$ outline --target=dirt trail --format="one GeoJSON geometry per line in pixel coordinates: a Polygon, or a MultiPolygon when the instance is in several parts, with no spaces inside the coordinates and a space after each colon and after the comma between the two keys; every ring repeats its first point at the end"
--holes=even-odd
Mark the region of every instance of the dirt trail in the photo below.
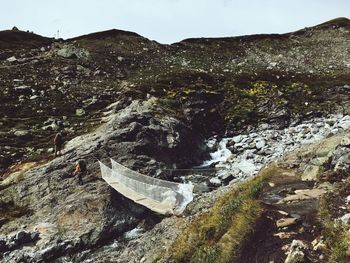
{"type": "Polygon", "coordinates": [[[301,149],[287,157],[282,161],[277,164],[278,168],[276,173],[272,175],[268,183],[264,187],[260,196],[260,199],[263,205],[263,211],[254,228],[253,234],[248,239],[242,249],[241,255],[236,262],[245,263],[262,262],[292,262],[286,259],[291,250],[291,244],[296,241],[300,241],[306,246],[303,250],[304,256],[303,261],[297,262],[327,262],[328,258],[328,254],[324,244],[320,242],[321,234],[321,227],[317,215],[321,197],[328,193],[333,193],[332,185],[327,182],[320,182],[318,176],[322,174],[325,161],[318,164],[319,172],[312,180],[306,182],[304,176],[309,166],[322,157],[325,160],[333,154],[335,148],[340,142],[341,135],[340,135],[301,149]]]}
{"type": "MultiPolygon", "coordinates": [[[[319,234],[316,230],[317,221],[315,216],[317,212],[318,200],[314,198],[310,198],[305,200],[298,200],[294,202],[285,202],[282,200],[297,190],[313,190],[313,182],[304,182],[299,179],[299,176],[291,172],[287,174],[281,171],[272,177],[268,185],[266,185],[261,196],[261,200],[263,203],[264,210],[255,227],[255,232],[248,241],[242,252],[242,257],[237,260],[237,262],[247,263],[258,262],[284,262],[286,256],[285,252],[289,245],[294,239],[307,241],[311,243],[319,234]]],[[[308,256],[310,262],[326,262],[320,259],[320,253],[312,251],[308,256]]]]}

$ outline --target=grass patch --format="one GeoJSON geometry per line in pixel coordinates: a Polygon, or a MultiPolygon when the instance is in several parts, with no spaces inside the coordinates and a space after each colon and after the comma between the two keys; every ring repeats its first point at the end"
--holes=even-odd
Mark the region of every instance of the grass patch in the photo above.
{"type": "Polygon", "coordinates": [[[349,262],[350,258],[349,250],[350,244],[350,229],[349,225],[346,225],[339,222],[335,222],[331,217],[328,207],[329,205],[326,198],[322,198],[320,201],[319,211],[318,212],[318,216],[323,228],[323,235],[325,238],[326,244],[329,251],[329,258],[328,262],[330,263],[334,262],[343,263],[349,262]]]}
{"type": "Polygon", "coordinates": [[[245,239],[252,231],[255,223],[262,211],[262,208],[258,196],[265,182],[276,170],[276,166],[271,166],[263,171],[254,179],[243,183],[233,190],[220,198],[209,212],[200,216],[180,234],[170,248],[170,258],[176,262],[191,262],[195,263],[216,262],[232,262],[238,254],[242,243],[245,239]]]}

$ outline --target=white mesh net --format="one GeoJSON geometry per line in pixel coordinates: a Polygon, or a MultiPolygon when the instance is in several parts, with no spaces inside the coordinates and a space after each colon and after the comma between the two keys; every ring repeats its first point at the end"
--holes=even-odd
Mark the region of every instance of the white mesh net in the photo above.
{"type": "Polygon", "coordinates": [[[152,210],[162,214],[181,214],[189,203],[193,200],[193,193],[192,195],[193,188],[192,184],[180,184],[150,177],[134,171],[118,163],[111,159],[112,165],[112,169],[99,162],[103,179],[119,192],[130,199],[147,207],[152,210]]]}

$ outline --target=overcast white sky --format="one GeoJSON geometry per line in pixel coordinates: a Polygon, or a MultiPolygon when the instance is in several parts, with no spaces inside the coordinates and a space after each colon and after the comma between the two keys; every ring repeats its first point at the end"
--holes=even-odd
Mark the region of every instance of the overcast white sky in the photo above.
{"type": "Polygon", "coordinates": [[[89,33],[115,28],[135,32],[150,39],[163,43],[171,43],[192,37],[209,37],[232,36],[261,33],[283,33],[318,24],[337,17],[350,17],[350,0],[216,0],[0,0],[1,4],[0,17],[0,30],[9,29],[15,26],[22,30],[29,30],[45,36],[53,37],[59,29],[60,37],[67,38],[89,33]]]}

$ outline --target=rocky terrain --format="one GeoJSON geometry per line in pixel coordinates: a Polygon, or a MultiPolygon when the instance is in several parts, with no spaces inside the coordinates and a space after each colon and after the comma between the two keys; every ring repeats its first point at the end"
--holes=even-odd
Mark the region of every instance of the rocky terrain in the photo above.
{"type": "Polygon", "coordinates": [[[256,262],[249,256],[262,258],[260,262],[282,262],[296,254],[309,262],[325,262],[331,258],[335,235],[330,222],[339,218],[347,225],[349,216],[347,177],[349,171],[348,146],[345,132],[350,128],[349,105],[350,83],[350,20],[339,18],[317,26],[282,35],[258,35],[238,37],[189,39],[170,45],[163,45],[134,33],[118,30],[105,31],[66,40],[50,39],[26,32],[11,30],[0,32],[0,248],[0,256],[6,262],[149,262],[159,260],[177,261],[167,249],[182,231],[203,214],[209,213],[216,200],[232,190],[238,182],[257,174],[266,165],[283,157],[285,161],[278,164],[278,170],[263,187],[258,198],[265,206],[254,224],[265,226],[269,233],[254,228],[245,236],[235,262],[256,262]],[[111,188],[101,179],[97,160],[106,160],[111,157],[134,170],[168,180],[191,180],[195,184],[196,198],[189,206],[183,218],[164,218],[126,199],[111,188]],[[54,159],[52,138],[57,130],[62,130],[66,142],[63,155],[54,159]],[[73,174],[75,161],[85,159],[88,164],[88,172],[80,186],[73,174]],[[327,139],[332,141],[326,151],[317,152],[309,143],[327,144],[327,139]],[[313,199],[308,209],[295,211],[299,201],[313,199]],[[330,221],[318,222],[315,216],[320,206],[330,221]],[[286,152],[292,152],[304,144],[304,153],[291,155],[299,158],[285,157],[286,152]],[[252,251],[259,240],[268,240],[267,245],[252,251]],[[332,202],[343,206],[343,210],[332,208],[332,202]],[[321,242],[324,250],[312,249],[321,242]],[[192,167],[198,167],[192,172],[183,172],[192,167]],[[203,174],[204,168],[213,172],[203,174]]]}

